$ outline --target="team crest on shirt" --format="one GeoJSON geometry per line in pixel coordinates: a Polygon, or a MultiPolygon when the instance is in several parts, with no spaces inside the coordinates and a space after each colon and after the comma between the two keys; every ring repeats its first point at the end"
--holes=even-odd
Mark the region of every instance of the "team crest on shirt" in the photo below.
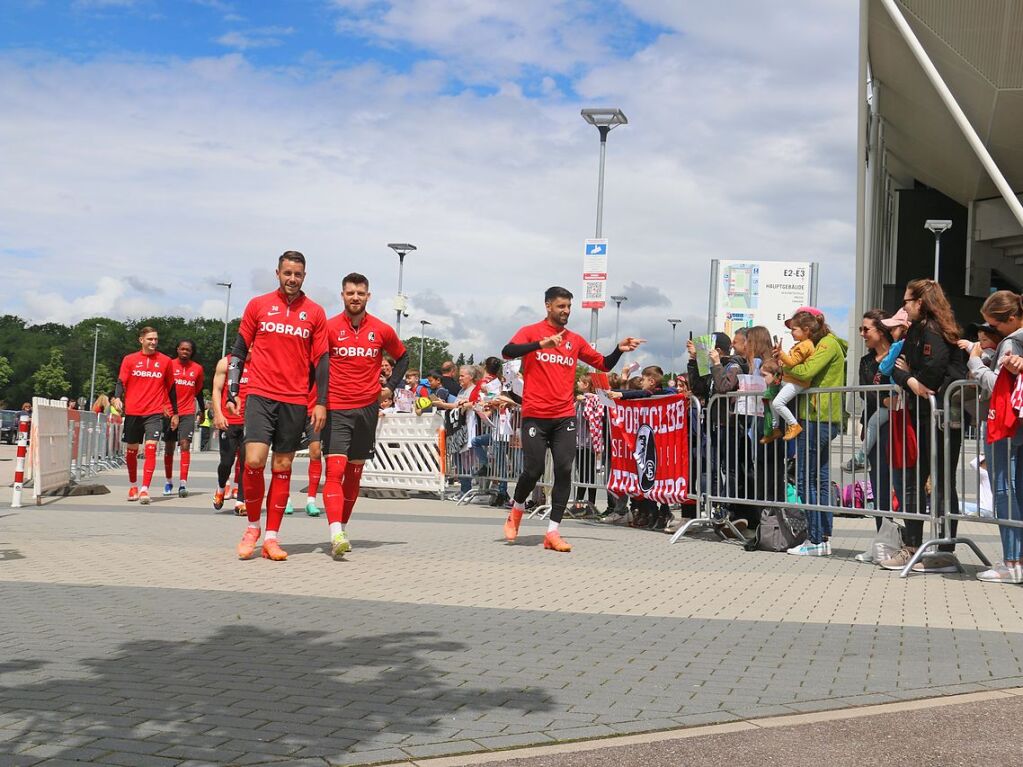
{"type": "Polygon", "coordinates": [[[194,370],[189,372],[189,377],[190,377],[194,378],[195,374],[194,370]]]}
{"type": "Polygon", "coordinates": [[[572,343],[569,341],[568,340],[565,344],[565,346],[567,350],[571,350],[572,348],[572,343]]]}
{"type": "Polygon", "coordinates": [[[159,368],[160,365],[158,361],[153,363],[155,368],[159,368]]]}
{"type": "Polygon", "coordinates": [[[305,321],[307,317],[307,312],[303,311],[299,313],[299,320],[301,321],[305,321]]]}
{"type": "Polygon", "coordinates": [[[368,335],[368,339],[371,343],[372,342],[376,340],[375,334],[376,333],[371,331],[368,335]]]}

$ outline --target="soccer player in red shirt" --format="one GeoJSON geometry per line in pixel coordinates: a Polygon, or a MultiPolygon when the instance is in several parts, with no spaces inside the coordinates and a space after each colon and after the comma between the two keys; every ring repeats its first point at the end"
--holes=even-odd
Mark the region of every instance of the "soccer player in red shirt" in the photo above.
{"type": "MultiPolygon", "coordinates": [[[[227,373],[231,358],[229,354],[219,361],[215,370],[211,394],[214,417],[214,426],[220,431],[218,437],[220,456],[218,467],[218,489],[213,496],[213,508],[219,511],[223,506],[228,485],[236,462],[240,469],[244,459],[241,453],[244,435],[244,407],[248,381],[247,370],[243,367],[239,383],[239,390],[236,401],[237,407],[234,413],[227,411],[227,373]]],[[[238,487],[234,511],[237,516],[246,514],[243,483],[237,482],[238,487]]]]}
{"type": "Polygon", "coordinates": [[[179,496],[183,498],[188,497],[187,480],[190,463],[190,448],[195,429],[197,402],[201,413],[205,408],[205,402],[203,397],[204,373],[202,365],[194,360],[196,348],[195,342],[189,339],[181,339],[176,346],[176,356],[171,365],[171,374],[177,398],[178,427],[170,428],[169,418],[164,420],[164,435],[165,450],[164,461],[166,481],[163,495],[168,496],[174,492],[172,480],[175,445],[179,444],[181,450],[179,496]]]}
{"type": "Polygon", "coordinates": [[[503,529],[508,542],[516,540],[524,509],[524,504],[544,471],[547,450],[551,450],[554,472],[551,510],[543,548],[561,552],[571,551],[571,546],[560,537],[559,528],[570,495],[572,467],[576,452],[576,425],[574,391],[576,367],[580,360],[604,372],[612,369],[623,353],[635,350],[644,340],[630,337],[624,338],[610,355],[605,356],[593,349],[585,339],[567,328],[573,295],[566,288],[554,286],[545,292],[546,317],[544,321],[521,328],[503,349],[504,359],[522,358],[521,370],[524,380],[522,399],[522,441],[524,468],[516,484],[513,506],[503,529]]]}
{"type": "Polygon", "coordinates": [[[358,496],[364,462],[373,455],[381,392],[380,375],[384,352],[396,359],[384,390],[394,391],[401,383],[409,362],[407,350],[391,326],[366,311],[370,295],[368,278],[353,272],[343,278],[341,295],[345,308],[343,312],[329,319],[327,324],[330,362],[328,421],[323,433],[323,446],[327,459],[324,499],[333,556],[337,559],[352,550],[346,528],[358,496]]]}
{"type": "Polygon", "coordinates": [[[112,405],[125,415],[122,438],[126,445],[126,461],[130,484],[128,499],[145,505],[150,503],[149,485],[155,470],[157,444],[163,432],[163,417],[168,415],[172,428],[177,428],[178,422],[176,396],[171,375],[171,359],[157,351],[159,339],[157,330],[147,326],[139,331],[140,351],[125,356],[121,364],[112,405]],[[142,488],[137,487],[137,463],[139,447],[144,441],[145,447],[142,488]]]}
{"type": "Polygon", "coordinates": [[[250,299],[243,315],[228,371],[228,412],[238,414],[237,399],[243,362],[252,353],[246,368],[249,380],[244,412],[245,452],[244,494],[247,507],[248,527],[237,548],[238,557],[245,560],[253,554],[260,535],[260,519],[265,489],[264,468],[272,445],[274,451],[271,482],[267,499],[267,528],[261,556],[276,561],[286,560],[287,554],[278,544],[278,534],[290,491],[292,461],[306,424],[310,366],[316,370],[318,402],[313,411],[312,426],[315,431],[321,430],[325,421],[329,370],[325,313],[321,307],[306,296],[301,289],[306,275],[305,256],[298,251],[287,251],[278,258],[278,290],[250,299]]]}

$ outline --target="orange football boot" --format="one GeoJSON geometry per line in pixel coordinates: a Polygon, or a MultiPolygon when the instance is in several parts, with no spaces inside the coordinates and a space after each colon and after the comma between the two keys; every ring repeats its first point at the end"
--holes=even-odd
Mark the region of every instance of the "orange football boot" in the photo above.
{"type": "Polygon", "coordinates": [[[127,500],[130,502],[134,502],[138,500],[139,495],[139,491],[136,486],[132,486],[129,490],[127,500]]]}
{"type": "Polygon", "coordinates": [[[247,559],[252,556],[261,533],[260,527],[247,527],[243,537],[237,547],[237,554],[240,559],[247,559]]]}
{"type": "Polygon", "coordinates": [[[288,555],[279,545],[277,539],[264,540],[262,551],[262,557],[268,559],[275,561],[283,561],[287,559],[288,555]]]}
{"type": "Polygon", "coordinates": [[[523,515],[523,510],[513,508],[510,512],[504,524],[504,532],[507,542],[513,542],[516,540],[523,515]]]}
{"type": "Polygon", "coordinates": [[[145,490],[140,490],[138,497],[139,503],[142,505],[148,505],[151,499],[149,493],[145,490]]]}
{"type": "Polygon", "coordinates": [[[224,491],[219,490],[215,492],[213,499],[213,508],[218,511],[222,509],[224,503],[225,495],[224,491]]]}
{"type": "Polygon", "coordinates": [[[247,516],[247,511],[245,502],[236,502],[234,512],[236,516],[247,516]]]}
{"type": "Polygon", "coordinates": [[[571,545],[564,541],[561,537],[558,531],[550,531],[546,533],[544,540],[544,548],[560,552],[570,552],[572,549],[571,545]]]}

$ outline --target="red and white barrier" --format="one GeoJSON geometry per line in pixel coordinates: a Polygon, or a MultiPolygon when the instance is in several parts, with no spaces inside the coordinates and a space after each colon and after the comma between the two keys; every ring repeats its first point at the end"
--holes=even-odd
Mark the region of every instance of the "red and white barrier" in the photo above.
{"type": "Polygon", "coordinates": [[[11,507],[19,509],[22,505],[22,496],[25,474],[25,466],[28,447],[29,421],[29,415],[21,415],[19,422],[15,476],[11,507]]]}

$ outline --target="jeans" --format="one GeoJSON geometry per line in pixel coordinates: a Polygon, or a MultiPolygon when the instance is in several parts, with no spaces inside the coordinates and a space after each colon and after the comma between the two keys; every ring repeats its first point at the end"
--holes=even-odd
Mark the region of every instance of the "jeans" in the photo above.
{"type": "MultiPolygon", "coordinates": [[[[1009,438],[984,446],[985,456],[989,471],[995,516],[999,519],[1022,520],[1019,494],[1023,486],[1023,462],[1020,455],[1023,446],[1012,445],[1009,438]]],[[[1012,527],[999,526],[1004,561],[1018,562],[1021,557],[1021,543],[1023,543],[1023,529],[1012,527]]]]}
{"type": "MultiPolygon", "coordinates": [[[[796,440],[797,480],[798,491],[806,504],[831,506],[831,492],[829,468],[830,454],[830,442],[840,435],[841,427],[839,423],[804,420],[800,422],[803,430],[796,440]]],[[[808,538],[811,543],[819,544],[832,535],[833,516],[831,512],[807,510],[808,538]]]]}

